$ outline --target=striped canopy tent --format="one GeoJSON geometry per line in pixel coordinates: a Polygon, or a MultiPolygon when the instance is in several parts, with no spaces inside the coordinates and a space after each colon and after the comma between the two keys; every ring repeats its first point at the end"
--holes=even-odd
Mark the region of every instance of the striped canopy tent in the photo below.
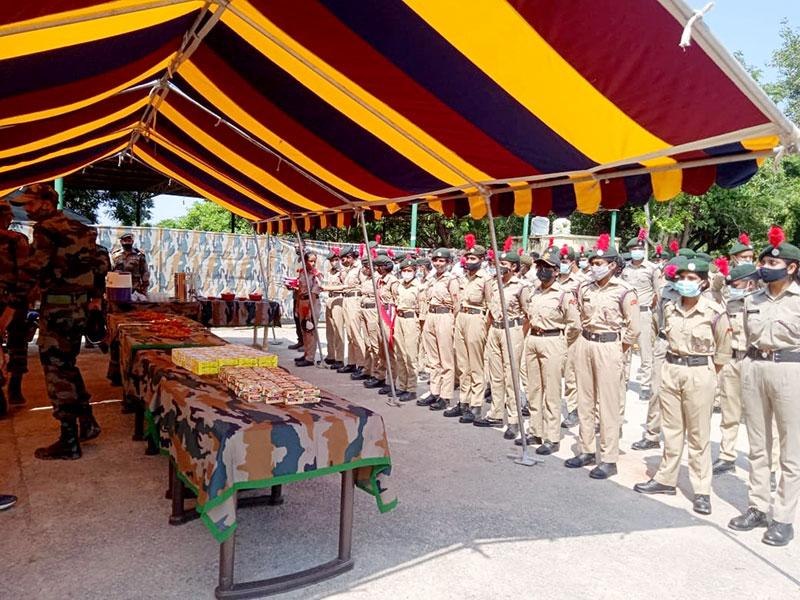
{"type": "Polygon", "coordinates": [[[761,161],[781,150],[794,150],[797,131],[685,5],[677,0],[434,0],[218,0],[41,0],[9,3],[0,14],[0,196],[24,184],[61,177],[109,156],[141,162],[273,233],[351,224],[354,211],[363,207],[371,219],[397,211],[405,202],[421,202],[448,215],[565,215],[671,199],[681,191],[699,196],[715,184],[733,188],[752,177],[761,161]],[[691,46],[679,47],[682,34],[691,34],[691,46]]]}

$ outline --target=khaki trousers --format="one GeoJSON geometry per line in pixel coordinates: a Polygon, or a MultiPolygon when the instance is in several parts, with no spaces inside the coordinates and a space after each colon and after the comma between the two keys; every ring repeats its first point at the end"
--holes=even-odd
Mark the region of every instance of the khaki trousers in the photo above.
{"type": "Polygon", "coordinates": [[[651,382],[651,395],[648,402],[648,408],[645,426],[645,431],[644,438],[650,441],[660,441],[662,428],[660,403],[659,394],[661,386],[662,371],[668,347],[668,343],[665,339],[656,337],[656,340],[653,353],[653,370],[651,382]]]}
{"type": "Polygon", "coordinates": [[[344,322],[347,339],[347,364],[354,364],[360,366],[364,366],[365,356],[365,350],[364,339],[360,330],[360,301],[358,297],[343,297],[343,304],[344,322]]]}
{"type": "Polygon", "coordinates": [[[749,505],[767,513],[771,504],[770,481],[770,452],[774,439],[772,423],[774,417],[780,442],[780,457],[781,476],[773,506],[773,519],[782,523],[793,523],[800,494],[800,405],[797,398],[800,387],[800,363],[776,363],[745,358],[741,365],[741,394],[750,447],[749,505]]]}
{"type": "MultiPolygon", "coordinates": [[[[504,329],[491,326],[488,331],[486,351],[492,395],[491,407],[487,416],[494,419],[502,419],[504,407],[507,414],[508,425],[517,425],[519,420],[511,370],[511,364],[504,329]]],[[[517,326],[510,329],[511,342],[515,360],[520,363],[523,350],[523,331],[521,326],[517,326]]]]}
{"type": "Polygon", "coordinates": [[[566,359],[563,363],[564,367],[564,392],[566,403],[567,412],[570,413],[577,410],[577,379],[575,369],[575,351],[576,341],[568,346],[566,359]]]}
{"type": "Polygon", "coordinates": [[[326,308],[327,359],[328,358],[338,362],[343,362],[344,358],[344,331],[345,327],[343,301],[342,297],[329,298],[326,308]]]}
{"type": "Polygon", "coordinates": [[[653,313],[649,310],[640,312],[644,317],[645,326],[641,327],[638,343],[641,362],[640,371],[641,375],[640,380],[640,389],[645,390],[651,390],[653,367],[654,369],[654,345],[653,332],[650,319],[653,313]]]}
{"type": "Polygon", "coordinates": [[[459,312],[455,319],[454,344],[456,363],[460,367],[459,385],[460,395],[459,393],[460,402],[468,404],[472,407],[481,407],[483,403],[483,398],[485,386],[484,371],[484,354],[486,342],[486,317],[481,314],[470,314],[459,312]]]}
{"type": "MultiPolygon", "coordinates": [[[[315,325],[314,329],[310,331],[301,323],[302,331],[302,337],[304,356],[306,360],[314,362],[318,344],[319,324],[315,325]]],[[[309,315],[307,321],[311,322],[313,314],[319,316],[321,308],[319,301],[314,302],[313,312],[311,312],[311,300],[301,300],[299,302],[299,314],[309,315]]]]}
{"type": "Polygon", "coordinates": [[[685,439],[688,445],[688,462],[690,483],[694,494],[708,495],[711,491],[711,462],[710,439],[711,417],[717,380],[715,369],[711,364],[704,366],[687,366],[664,363],[660,391],[662,427],[664,439],[664,448],[660,465],[654,479],[663,485],[676,486],[685,439]]]}
{"type": "Polygon", "coordinates": [[[393,344],[393,352],[395,359],[393,366],[397,384],[397,391],[415,392],[417,385],[417,359],[420,333],[418,321],[415,317],[407,318],[397,317],[395,321],[393,344]]]}
{"type": "Polygon", "coordinates": [[[737,456],[736,445],[742,414],[741,385],[741,360],[733,360],[722,367],[719,376],[721,393],[720,397],[721,419],[720,427],[721,435],[719,458],[728,461],[735,461],[737,456]]]}
{"type": "Polygon", "coordinates": [[[527,393],[532,435],[540,437],[545,441],[559,442],[561,438],[560,418],[561,414],[561,376],[567,353],[567,343],[563,335],[549,337],[528,335],[525,341],[525,359],[527,363],[528,384],[527,393]]]}
{"type": "Polygon", "coordinates": [[[616,463],[619,455],[620,403],[621,392],[620,387],[624,387],[622,376],[624,361],[621,342],[593,342],[581,337],[576,341],[575,358],[576,366],[580,448],[581,453],[596,453],[595,418],[595,406],[598,410],[600,430],[600,457],[602,462],[616,463]]]}
{"type": "Polygon", "coordinates": [[[426,319],[424,319],[419,321],[419,331],[418,356],[417,363],[419,372],[423,371],[430,374],[431,369],[429,364],[428,357],[426,350],[426,345],[424,332],[425,328],[426,319]]]}
{"type": "Polygon", "coordinates": [[[430,393],[448,401],[452,399],[454,388],[454,362],[453,339],[454,317],[452,313],[428,313],[423,331],[424,340],[428,363],[430,368],[430,393]]]}
{"type": "Polygon", "coordinates": [[[381,349],[380,338],[380,334],[378,330],[378,318],[375,306],[368,308],[360,308],[360,321],[359,325],[364,345],[364,369],[367,374],[378,379],[384,378],[380,371],[381,366],[380,355],[381,349]]]}

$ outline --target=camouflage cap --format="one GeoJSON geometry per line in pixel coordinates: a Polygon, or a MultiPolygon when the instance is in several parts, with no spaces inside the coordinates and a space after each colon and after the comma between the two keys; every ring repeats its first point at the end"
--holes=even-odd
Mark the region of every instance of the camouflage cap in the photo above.
{"type": "Polygon", "coordinates": [[[431,259],[438,258],[443,258],[448,260],[452,260],[452,255],[449,249],[445,248],[438,248],[431,254],[431,259]]]}
{"type": "Polygon", "coordinates": [[[756,279],[758,276],[758,271],[755,265],[751,263],[743,263],[734,267],[730,272],[726,280],[729,283],[740,280],[751,278],[756,279]]]}
{"type": "Polygon", "coordinates": [[[53,201],[58,201],[59,195],[52,186],[40,183],[28,186],[8,195],[7,199],[12,205],[19,206],[24,206],[30,200],[37,198],[48,198],[53,201]]]}

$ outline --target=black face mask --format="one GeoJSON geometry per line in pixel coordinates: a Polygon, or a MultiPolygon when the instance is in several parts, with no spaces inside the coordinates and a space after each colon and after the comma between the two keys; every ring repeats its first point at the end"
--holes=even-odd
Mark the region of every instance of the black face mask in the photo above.
{"type": "Polygon", "coordinates": [[[481,266],[481,263],[472,263],[466,262],[464,265],[464,269],[471,272],[477,271],[481,266]]]}
{"type": "Polygon", "coordinates": [[[121,247],[125,250],[132,250],[133,248],[133,243],[123,243],[121,247]]]}
{"type": "Polygon", "coordinates": [[[537,277],[540,281],[546,282],[552,280],[555,276],[555,271],[553,268],[545,267],[539,267],[536,273],[537,277]]]}
{"type": "Polygon", "coordinates": [[[786,267],[775,269],[762,267],[758,269],[759,276],[761,280],[767,283],[778,281],[787,278],[788,276],[787,268],[786,267]]]}

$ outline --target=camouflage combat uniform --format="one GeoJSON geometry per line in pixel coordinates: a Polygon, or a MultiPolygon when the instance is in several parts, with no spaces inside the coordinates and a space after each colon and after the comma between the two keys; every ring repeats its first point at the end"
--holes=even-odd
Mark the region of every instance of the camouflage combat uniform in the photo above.
{"type": "Polygon", "coordinates": [[[150,276],[146,258],[143,252],[136,248],[131,250],[119,249],[113,252],[112,257],[113,271],[119,271],[130,272],[132,277],[132,289],[143,294],[147,294],[150,276]]]}

